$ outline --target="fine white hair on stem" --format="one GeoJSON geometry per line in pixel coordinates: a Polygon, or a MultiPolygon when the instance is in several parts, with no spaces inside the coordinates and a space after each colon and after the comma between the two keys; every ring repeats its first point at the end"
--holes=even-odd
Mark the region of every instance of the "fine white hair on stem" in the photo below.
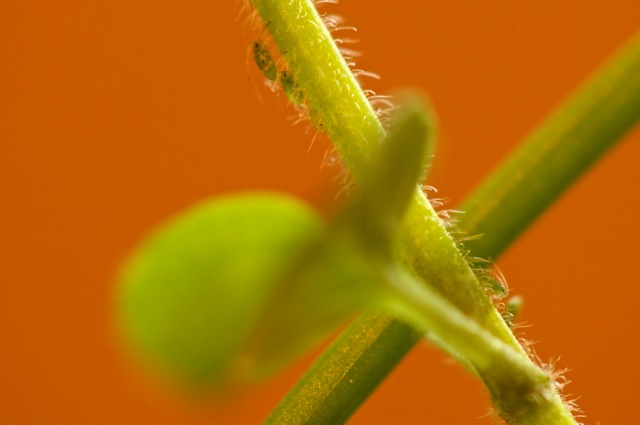
{"type": "Polygon", "coordinates": [[[334,32],[343,31],[352,31],[357,32],[357,28],[355,26],[337,25],[333,27],[328,27],[329,31],[333,34],[334,32]]]}
{"type": "Polygon", "coordinates": [[[322,19],[324,23],[327,28],[334,28],[343,23],[344,22],[344,18],[342,16],[334,14],[327,14],[322,17],[322,19]]]}
{"type": "Polygon", "coordinates": [[[447,218],[451,218],[455,215],[458,215],[463,214],[463,211],[454,209],[444,209],[439,211],[438,210],[438,214],[443,216],[447,218]]]}
{"type": "Polygon", "coordinates": [[[335,148],[332,147],[326,151],[322,160],[320,168],[328,167],[333,166],[340,162],[338,153],[336,152],[335,148]]]}
{"type": "MultiPolygon", "coordinates": [[[[456,239],[459,242],[463,242],[477,240],[481,239],[484,235],[482,234],[476,234],[472,235],[464,236],[456,239]]],[[[461,232],[461,234],[465,234],[465,232],[461,232]]]]}
{"type": "Polygon", "coordinates": [[[379,107],[381,106],[386,107],[393,110],[393,109],[397,108],[395,104],[389,99],[393,98],[391,96],[381,95],[374,95],[372,96],[368,96],[369,103],[375,108],[375,107],[379,107]]]}
{"type": "Polygon", "coordinates": [[[394,97],[390,95],[378,95],[372,90],[365,90],[365,94],[366,94],[368,99],[370,100],[375,99],[391,99],[394,97]]]}
{"type": "Polygon", "coordinates": [[[446,202],[447,198],[446,197],[443,197],[439,198],[430,198],[428,199],[431,205],[434,209],[437,209],[443,206],[446,202]]]}
{"type": "MultiPolygon", "coordinates": [[[[269,36],[271,21],[263,21],[249,0],[242,0],[243,13],[247,12],[251,27],[259,33],[256,43],[261,43],[271,50],[276,74],[275,78],[270,78],[265,75],[266,65],[253,58],[265,78],[265,84],[271,92],[275,92],[281,106],[286,102],[287,109],[293,107],[294,111],[288,118],[292,125],[306,124],[305,132],[316,130],[308,148],[311,149],[319,132],[325,132],[327,124],[323,122],[316,108],[311,102],[303,88],[298,85],[298,76],[295,72],[295,65],[287,62],[294,59],[288,57],[286,52],[281,52],[269,36]]],[[[354,44],[360,41],[353,34],[358,29],[351,25],[342,17],[332,12],[330,5],[337,4],[339,0],[312,0],[311,2],[318,12],[322,23],[310,18],[308,9],[303,9],[302,2],[298,4],[298,14],[296,18],[313,24],[318,31],[317,40],[309,40],[309,43],[319,43],[322,37],[318,34],[329,32],[337,49],[366,96],[369,104],[354,103],[355,107],[362,109],[370,106],[382,125],[383,129],[388,129],[393,120],[392,112],[397,108],[391,101],[391,97],[378,95],[374,91],[362,89],[364,78],[380,79],[380,75],[358,68],[355,60],[361,56],[361,52],[355,49],[354,44]]],[[[325,154],[321,167],[337,165],[341,168],[340,175],[345,187],[341,193],[348,191],[349,175],[336,150],[332,149],[325,154]]],[[[347,85],[347,96],[355,97],[360,95],[352,85],[347,85]]],[[[332,71],[318,69],[319,73],[332,71]]],[[[273,75],[270,68],[269,76],[273,75]]]]}
{"type": "Polygon", "coordinates": [[[320,131],[315,131],[310,143],[307,149],[306,153],[308,154],[313,146],[316,139],[320,133],[320,131]]]}
{"type": "Polygon", "coordinates": [[[264,25],[261,18],[258,13],[254,8],[250,0],[241,0],[236,20],[244,22],[244,26],[247,31],[256,31],[260,30],[264,31],[264,25]]]}
{"type": "Polygon", "coordinates": [[[341,54],[345,60],[351,60],[358,57],[362,56],[361,52],[357,51],[357,50],[339,47],[338,49],[341,54]]]}
{"type": "Polygon", "coordinates": [[[355,44],[359,42],[360,41],[359,39],[351,38],[334,38],[334,43],[339,44],[355,44]]]}
{"type": "Polygon", "coordinates": [[[353,69],[352,72],[356,77],[363,77],[361,76],[372,78],[377,80],[381,79],[380,75],[375,73],[359,69],[353,69]]]}
{"type": "Polygon", "coordinates": [[[558,357],[545,363],[541,363],[540,366],[548,375],[554,387],[560,396],[564,405],[572,414],[576,418],[586,417],[576,404],[577,398],[571,398],[571,395],[563,394],[562,392],[567,385],[572,382],[566,377],[566,373],[570,370],[566,368],[560,369],[557,368],[557,364],[561,358],[558,357]]]}

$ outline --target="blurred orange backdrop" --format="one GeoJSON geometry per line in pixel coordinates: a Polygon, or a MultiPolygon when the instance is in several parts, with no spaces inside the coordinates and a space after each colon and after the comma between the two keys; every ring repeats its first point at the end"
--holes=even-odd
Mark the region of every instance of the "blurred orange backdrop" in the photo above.
{"type": "MultiPolygon", "coordinates": [[[[335,169],[319,169],[327,144],[312,141],[302,125],[292,127],[283,101],[262,90],[263,104],[253,94],[260,82],[247,76],[246,53],[250,41],[235,1],[5,1],[0,5],[0,183],[2,190],[0,256],[0,422],[10,424],[80,423],[93,424],[258,424],[310,361],[310,357],[266,384],[198,403],[142,377],[122,353],[111,324],[114,276],[130,249],[157,223],[202,198],[239,190],[270,189],[291,192],[327,210],[333,198],[335,169]]],[[[496,163],[623,41],[640,28],[638,0],[517,2],[502,0],[444,2],[401,0],[397,3],[347,0],[330,8],[359,29],[360,68],[381,74],[382,80],[365,82],[380,94],[409,86],[427,91],[439,115],[440,141],[429,181],[455,206],[496,163]]],[[[514,292],[525,297],[526,334],[544,360],[559,358],[558,368],[570,368],[568,392],[577,396],[589,423],[631,423],[640,416],[636,387],[640,381],[637,302],[639,298],[640,194],[640,131],[635,131],[602,161],[514,245],[499,264],[514,292]]],[[[490,424],[488,395],[480,384],[428,344],[420,344],[355,416],[352,424],[443,423],[490,424]]]]}

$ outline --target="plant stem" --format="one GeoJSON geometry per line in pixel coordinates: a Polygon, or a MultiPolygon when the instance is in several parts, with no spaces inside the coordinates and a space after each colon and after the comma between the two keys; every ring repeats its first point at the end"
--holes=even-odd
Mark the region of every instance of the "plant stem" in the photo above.
{"type": "MultiPolygon", "coordinates": [[[[383,127],[335,44],[311,0],[253,0],[253,4],[269,31],[304,95],[316,121],[320,122],[356,181],[360,180],[363,170],[385,134],[383,127]]],[[[520,346],[484,292],[454,240],[450,237],[436,213],[422,192],[417,190],[408,211],[401,235],[401,255],[404,261],[421,277],[432,285],[455,305],[505,342],[520,350],[520,346]]]]}
{"type": "MultiPolygon", "coordinates": [[[[271,34],[306,101],[312,121],[326,131],[357,183],[362,177],[362,171],[369,162],[373,151],[379,144],[385,133],[378,118],[342,56],[311,1],[297,0],[284,1],[272,0],[254,0],[253,4],[271,34]]],[[[422,191],[416,190],[404,221],[400,235],[400,255],[404,263],[420,276],[425,284],[430,284],[463,312],[505,343],[524,355],[524,351],[482,288],[454,239],[448,234],[442,222],[422,191]]]]}
{"type": "MultiPolygon", "coordinates": [[[[382,127],[337,49],[311,2],[295,0],[285,2],[273,0],[253,0],[254,4],[291,69],[308,102],[310,113],[331,138],[354,177],[357,180],[372,151],[384,135],[382,127]]],[[[401,253],[405,263],[464,313],[522,355],[522,350],[482,290],[455,243],[448,235],[422,192],[417,192],[408,214],[402,236],[403,246],[401,253]]],[[[558,114],[560,125],[534,138],[545,139],[569,126],[568,134],[578,134],[577,139],[591,136],[591,127],[584,125],[576,127],[567,124],[573,119],[585,119],[590,113],[576,116],[570,112],[558,114]]],[[[559,169],[569,168],[569,175],[577,175],[607,147],[601,147],[586,155],[571,154],[564,165],[560,158],[555,167],[559,169]]],[[[535,205],[541,205],[538,214],[574,177],[564,180],[554,174],[549,180],[559,179],[550,185],[556,193],[549,196],[550,188],[543,193],[532,193],[535,205]]],[[[532,220],[531,216],[509,230],[500,243],[507,244],[523,230],[519,228],[532,220]]],[[[585,105],[594,93],[588,93],[572,107],[574,111],[596,110],[596,114],[603,111],[585,105]]],[[[552,149],[560,143],[550,143],[535,147],[521,155],[525,160],[539,153],[538,149],[552,149]]],[[[602,139],[618,138],[620,131],[606,130],[596,134],[596,145],[602,139]]],[[[610,81],[595,91],[602,93],[600,100],[608,98],[615,84],[610,81]]],[[[623,110],[627,111],[632,96],[614,96],[623,110]]],[[[620,128],[628,127],[635,119],[633,113],[628,113],[620,121],[620,128]]],[[[495,398],[500,393],[489,383],[496,377],[483,375],[495,398]]],[[[405,340],[403,347],[409,347],[416,336],[403,332],[405,340]]],[[[614,73],[606,78],[614,80],[629,76],[623,73],[614,73]]],[[[632,60],[619,66],[623,70],[638,63],[632,60]]],[[[372,371],[382,377],[388,370],[372,371]]],[[[333,373],[334,378],[342,379],[343,373],[333,373]]],[[[341,371],[350,370],[352,364],[341,367],[341,371]]],[[[303,403],[316,403],[317,400],[304,399],[303,403]]],[[[487,196],[494,189],[485,189],[483,196],[487,196]]],[[[532,168],[540,172],[540,161],[532,168]]],[[[322,423],[308,417],[306,422],[322,423]]],[[[560,404],[557,411],[567,413],[560,404]]],[[[347,401],[354,406],[355,397],[347,401]]],[[[558,139],[568,136],[565,131],[558,139]]],[[[377,355],[385,355],[382,349],[377,355]]],[[[377,337],[368,341],[379,341],[377,337]]],[[[498,406],[503,401],[497,399],[498,406]]],[[[522,423],[514,418],[514,423],[522,423]]]]}
{"type": "MultiPolygon", "coordinates": [[[[520,152],[529,150],[532,159],[543,157],[530,144],[545,146],[546,157],[556,158],[555,170],[570,170],[555,187],[553,178],[545,184],[553,197],[543,192],[521,190],[520,184],[530,188],[536,181],[545,180],[545,167],[527,167],[516,183],[506,192],[494,176],[506,176],[505,169],[514,165],[502,165],[481,187],[484,199],[501,199],[501,202],[482,203],[479,196],[474,193],[464,205],[465,214],[461,216],[460,228],[467,230],[470,234],[484,234],[482,240],[469,245],[472,255],[497,258],[526,228],[570,183],[582,174],[639,119],[640,109],[640,35],[636,35],[630,43],[625,46],[613,57],[572,97],[565,102],[541,127],[523,145],[520,152]],[[584,129],[588,124],[601,130],[584,133],[581,147],[592,154],[585,156],[575,155],[562,144],[564,138],[576,140],[569,129],[584,129]],[[500,221],[487,219],[499,213],[506,214],[510,219],[520,223],[520,227],[510,227],[508,236],[496,237],[500,221]],[[519,208],[511,210],[502,205],[517,205],[516,198],[523,203],[543,206],[535,209],[535,215],[519,208]],[[610,117],[614,117],[615,127],[608,131],[610,117]],[[564,129],[564,136],[554,134],[553,129],[564,129]],[[598,102],[590,101],[589,96],[597,96],[598,102]],[[554,143],[544,143],[545,138],[553,139],[554,143]],[[555,155],[557,149],[562,150],[566,154],[555,155]],[[613,109],[609,112],[601,112],[609,106],[613,109]],[[623,120],[615,119],[616,115],[627,118],[623,120]],[[526,219],[520,218],[519,214],[526,214],[526,219]]],[[[420,338],[419,334],[408,326],[381,313],[365,313],[331,344],[271,414],[267,423],[295,423],[336,424],[345,422],[358,407],[411,349],[420,338]],[[288,422],[286,415],[304,411],[297,421],[288,422]],[[313,394],[314,387],[326,388],[322,394],[313,394]],[[356,339],[351,336],[365,334],[367,338],[356,339]]],[[[521,154],[520,161],[527,158],[521,154]]]]}
{"type": "Polygon", "coordinates": [[[489,236],[470,241],[465,245],[476,255],[482,257],[497,257],[564,191],[591,165],[627,133],[640,118],[640,32],[620,49],[616,56],[570,98],[548,119],[527,137],[515,152],[511,154],[505,162],[477,187],[460,208],[468,212],[463,219],[462,227],[471,234],[483,233],[489,236]]]}
{"type": "Polygon", "coordinates": [[[341,424],[347,421],[364,400],[422,337],[421,333],[409,326],[380,311],[372,309],[363,314],[350,325],[313,364],[266,420],[264,424],[341,424]]]}
{"type": "Polygon", "coordinates": [[[428,287],[422,285],[404,271],[400,269],[389,271],[387,285],[389,296],[383,298],[383,306],[391,310],[395,316],[402,318],[426,334],[433,333],[441,341],[469,362],[482,378],[492,395],[496,412],[510,423],[517,424],[541,424],[568,425],[575,424],[573,417],[565,407],[549,374],[533,363],[528,357],[489,333],[454,307],[445,299],[428,287]]]}
{"type": "Polygon", "coordinates": [[[324,23],[318,14],[312,2],[308,0],[252,0],[253,5],[276,43],[281,54],[285,59],[311,109],[310,113],[317,117],[339,151],[343,160],[347,164],[352,175],[358,180],[362,168],[368,161],[373,151],[384,137],[385,131],[377,116],[340,53],[324,23]]]}

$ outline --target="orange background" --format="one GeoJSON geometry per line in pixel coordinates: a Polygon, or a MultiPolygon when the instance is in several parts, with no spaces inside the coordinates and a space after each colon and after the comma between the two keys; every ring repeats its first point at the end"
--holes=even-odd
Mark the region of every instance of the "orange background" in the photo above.
{"type": "MultiPolygon", "coordinates": [[[[111,327],[113,277],[128,251],[157,223],[202,198],[235,191],[267,188],[290,192],[325,208],[332,202],[334,170],[319,168],[325,149],[319,141],[307,152],[311,139],[302,126],[291,127],[283,102],[261,89],[264,104],[257,100],[245,61],[251,35],[244,31],[237,1],[4,1],[0,7],[0,199],[0,422],[10,424],[80,423],[95,424],[258,424],[296,378],[309,358],[266,384],[209,401],[195,402],[140,376],[121,351],[111,327]]],[[[429,2],[409,0],[374,3],[366,0],[346,0],[330,8],[358,27],[361,68],[383,75],[381,81],[367,81],[367,86],[382,94],[403,87],[420,87],[430,95],[440,118],[440,142],[430,181],[455,205],[509,150],[618,45],[640,27],[638,0],[593,1],[575,0],[429,2]]],[[[543,359],[560,358],[559,368],[570,368],[568,393],[578,396],[588,424],[632,422],[640,416],[637,397],[640,378],[638,332],[640,217],[640,131],[635,131],[583,179],[510,250],[500,263],[514,293],[525,296],[523,320],[532,325],[525,331],[543,359]]],[[[482,386],[428,344],[417,348],[354,417],[353,424],[441,423],[446,424],[493,423],[485,414],[490,404],[482,386]]]]}

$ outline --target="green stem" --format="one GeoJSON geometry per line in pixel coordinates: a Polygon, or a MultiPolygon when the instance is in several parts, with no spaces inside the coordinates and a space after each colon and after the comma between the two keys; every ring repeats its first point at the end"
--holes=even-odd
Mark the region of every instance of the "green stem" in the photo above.
{"type": "Polygon", "coordinates": [[[283,56],[311,109],[309,113],[319,122],[330,137],[353,176],[357,179],[375,148],[384,138],[385,132],[376,114],[339,51],[312,2],[308,0],[283,1],[279,0],[252,0],[252,4],[261,17],[283,56]]]}
{"type": "MultiPolygon", "coordinates": [[[[547,144],[546,156],[561,159],[565,164],[555,164],[557,170],[572,170],[556,188],[552,187],[553,179],[549,180],[554,197],[538,191],[520,190],[520,184],[530,187],[545,175],[545,167],[527,167],[516,185],[511,186],[509,191],[504,191],[492,174],[481,187],[484,199],[500,198],[502,203],[483,204],[477,195],[472,194],[466,204],[459,226],[473,234],[485,234],[481,241],[470,246],[472,255],[498,258],[511,242],[521,234],[535,217],[521,209],[509,210],[501,205],[517,205],[516,198],[531,205],[546,205],[572,181],[587,170],[598,158],[608,148],[637,121],[640,110],[640,36],[637,36],[610,60],[571,98],[553,114],[540,129],[523,145],[522,150],[532,149],[532,158],[538,157],[528,143],[544,144],[544,137],[550,137],[557,142],[547,144]],[[594,125],[602,130],[585,133],[582,148],[593,153],[585,157],[570,154],[554,155],[554,150],[563,148],[562,138],[553,136],[553,129],[585,128],[586,125],[594,125]],[[512,220],[521,223],[519,228],[511,227],[509,237],[495,237],[500,222],[486,219],[499,213],[505,214],[512,220]],[[607,131],[609,117],[618,115],[626,117],[624,121],[618,120],[614,131],[607,131]],[[603,115],[600,110],[610,104],[615,105],[615,111],[603,115]],[[597,94],[599,103],[589,101],[587,93],[597,94]],[[590,108],[579,107],[581,98],[590,108]],[[524,219],[515,216],[524,213],[528,217],[524,219]]],[[[408,326],[380,313],[366,313],[355,322],[324,352],[273,412],[267,423],[295,423],[336,424],[345,422],[358,407],[419,340],[420,335],[408,326]],[[300,413],[297,421],[288,422],[286,414],[300,413]],[[312,393],[317,386],[325,389],[321,395],[312,393]],[[366,338],[353,338],[366,333],[366,338]]],[[[497,171],[498,175],[506,176],[505,171],[497,171]]],[[[565,136],[575,140],[569,131],[565,136]]],[[[538,215],[544,211],[539,208],[535,208],[538,215]]],[[[505,165],[501,170],[513,165],[505,165]]]]}
{"type": "MultiPolygon", "coordinates": [[[[356,181],[361,178],[363,170],[385,134],[383,127],[338,49],[311,1],[307,0],[253,0],[253,4],[269,31],[305,97],[315,121],[320,122],[356,181]]],[[[417,191],[409,208],[401,236],[402,244],[401,257],[415,272],[464,312],[473,318],[492,333],[517,349],[521,348],[481,287],[454,240],[450,237],[436,213],[422,192],[417,191]]]]}
{"type": "Polygon", "coordinates": [[[350,325],[313,364],[295,386],[270,415],[264,424],[341,424],[346,422],[349,418],[395,366],[422,337],[419,332],[389,315],[376,310],[371,310],[363,314],[350,325]]]}
{"type": "MultiPolygon", "coordinates": [[[[310,1],[293,0],[285,2],[274,0],[254,0],[253,4],[265,23],[291,70],[305,97],[315,121],[328,133],[356,180],[384,133],[381,125],[349,70],[310,1]]],[[[446,232],[424,195],[418,191],[408,213],[402,237],[402,258],[415,272],[466,315],[521,355],[523,351],[483,292],[455,243],[446,232]]],[[[325,408],[321,400],[306,399],[301,404],[289,404],[284,408],[289,415],[294,408],[310,412],[325,408]]],[[[331,378],[323,377],[318,379],[328,379],[327,387],[336,388],[329,381],[338,382],[352,370],[353,362],[342,365],[336,362],[331,378]]],[[[574,155],[567,160],[572,164],[591,161],[599,154],[597,150],[592,156],[581,157],[574,155]]],[[[498,389],[489,384],[496,377],[483,375],[498,404],[502,403],[498,389]]],[[[403,347],[410,347],[416,335],[402,331],[403,347]]],[[[365,398],[351,393],[345,403],[353,406],[365,398]]],[[[368,370],[381,378],[387,374],[387,370],[368,370]]],[[[559,412],[566,412],[556,396],[555,405],[559,412]]],[[[602,137],[617,137],[618,133],[604,131],[602,137]]],[[[309,415],[304,422],[323,423],[309,415]]],[[[537,195],[543,207],[548,203],[542,195],[537,195]]],[[[385,356],[384,349],[376,352],[376,356],[385,356]]],[[[510,229],[516,234],[523,229],[510,229]]],[[[559,191],[569,183],[561,183],[559,191]]],[[[277,413],[270,420],[278,421],[277,413]]],[[[397,357],[397,350],[389,348],[397,357]]],[[[620,103],[624,104],[625,98],[621,96],[620,103]]],[[[572,169],[581,170],[581,164],[572,169]]],[[[377,337],[367,341],[380,341],[377,337]]],[[[333,350],[340,350],[340,346],[334,346],[333,350]]],[[[616,84],[609,84],[609,91],[616,84]]],[[[388,318],[383,318],[387,323],[391,323],[388,318]]],[[[480,374],[488,372],[479,369],[480,374]]],[[[560,120],[568,120],[564,115],[560,120]]]]}
{"type": "Polygon", "coordinates": [[[462,227],[471,234],[483,233],[489,236],[470,241],[466,245],[475,255],[483,257],[497,257],[564,191],[591,165],[627,133],[640,118],[640,34],[637,34],[616,56],[569,99],[548,119],[526,138],[516,151],[487,179],[474,191],[462,205],[461,209],[468,212],[463,219],[462,227]]]}
{"type": "Polygon", "coordinates": [[[385,307],[391,309],[395,316],[402,318],[426,334],[435,334],[437,338],[469,362],[484,380],[492,395],[497,413],[510,423],[519,424],[544,424],[565,425],[575,424],[572,416],[565,407],[549,375],[539,367],[532,363],[528,357],[489,333],[475,322],[463,314],[446,300],[429,288],[416,282],[411,276],[401,270],[391,270],[387,277],[388,296],[383,297],[385,307]]]}
{"type": "MultiPolygon", "coordinates": [[[[378,118],[342,56],[311,1],[299,0],[282,1],[274,0],[254,0],[253,4],[269,31],[305,99],[314,123],[326,131],[356,181],[362,179],[362,173],[385,133],[378,118]]],[[[454,239],[447,232],[442,222],[422,192],[416,191],[402,227],[400,238],[400,254],[402,259],[414,272],[487,330],[523,354],[523,350],[482,288],[454,239]]]]}

